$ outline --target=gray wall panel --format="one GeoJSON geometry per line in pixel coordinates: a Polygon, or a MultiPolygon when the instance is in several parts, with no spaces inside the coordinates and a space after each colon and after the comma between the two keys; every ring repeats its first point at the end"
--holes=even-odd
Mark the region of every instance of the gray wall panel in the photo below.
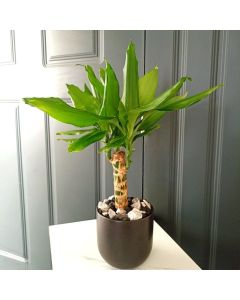
{"type": "MultiPolygon", "coordinates": [[[[169,166],[171,157],[170,156],[170,120],[171,114],[167,114],[160,122],[161,128],[153,133],[153,134],[144,138],[144,196],[152,202],[154,206],[156,216],[159,220],[160,224],[170,232],[171,226],[169,216],[169,166]]],[[[168,88],[172,82],[173,46],[173,31],[147,31],[146,36],[146,72],[158,64],[159,72],[159,86],[156,94],[158,94],[168,88]]]]}
{"type": "Polygon", "coordinates": [[[184,111],[170,114],[161,121],[162,129],[145,138],[144,157],[144,194],[154,203],[156,217],[159,222],[192,257],[202,268],[219,269],[239,269],[240,237],[239,175],[240,177],[239,160],[239,90],[240,67],[238,58],[240,49],[240,38],[239,31],[231,31],[228,45],[228,34],[224,31],[176,31],[172,33],[168,31],[147,31],[146,48],[146,71],[156,63],[159,65],[159,73],[163,68],[164,76],[167,84],[174,82],[181,76],[187,74],[193,78],[193,82],[187,85],[190,94],[217,84],[226,80],[225,88],[217,92],[207,100],[184,111]]]}
{"type": "Polygon", "coordinates": [[[95,190],[96,186],[95,181],[96,164],[95,161],[94,146],[92,146],[79,153],[68,153],[67,148],[67,142],[57,140],[56,132],[73,129],[73,126],[67,126],[50,118],[51,159],[52,164],[53,196],[53,200],[54,222],[55,224],[71,222],[90,219],[94,218],[95,214],[95,190]]]}
{"type": "Polygon", "coordinates": [[[10,259],[2,256],[0,256],[0,269],[3,270],[26,270],[27,268],[25,263],[19,262],[15,260],[10,259]]]}
{"type": "Polygon", "coordinates": [[[240,269],[240,260],[239,256],[240,250],[240,174],[240,99],[240,83],[239,85],[240,71],[239,55],[240,51],[240,31],[229,31],[229,42],[227,54],[226,81],[224,92],[224,125],[223,134],[222,165],[221,188],[219,207],[218,226],[218,234],[216,260],[216,267],[219,269],[240,269]]]}
{"type": "Polygon", "coordinates": [[[49,243],[48,225],[50,224],[49,211],[49,201],[48,194],[46,154],[45,119],[43,113],[22,103],[20,106],[19,114],[21,133],[22,159],[23,169],[24,197],[26,221],[27,256],[28,261],[27,266],[28,269],[47,269],[51,268],[51,259],[49,243]]]}
{"type": "Polygon", "coordinates": [[[19,159],[22,159],[19,155],[18,140],[19,137],[17,132],[18,124],[17,114],[18,104],[16,103],[12,103],[0,102],[0,133],[1,137],[0,158],[0,170],[1,174],[0,187],[0,250],[4,250],[17,255],[24,257],[24,249],[21,211],[22,213],[21,190],[22,186],[20,180],[19,159]]]}
{"type": "MultiPolygon", "coordinates": [[[[181,245],[201,266],[206,265],[205,246],[205,224],[206,220],[205,216],[206,212],[205,205],[205,185],[206,163],[207,148],[208,126],[208,120],[209,102],[206,98],[204,101],[187,109],[185,113],[184,151],[183,170],[182,211],[181,234],[180,241],[181,245]]],[[[187,84],[187,89],[190,95],[206,89],[210,87],[212,42],[212,31],[188,31],[188,38],[187,61],[187,74],[192,77],[193,81],[187,84]]]]}

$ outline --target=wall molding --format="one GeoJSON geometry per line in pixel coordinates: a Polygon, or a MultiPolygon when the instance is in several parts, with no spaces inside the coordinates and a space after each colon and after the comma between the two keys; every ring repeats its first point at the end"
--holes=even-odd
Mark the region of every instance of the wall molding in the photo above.
{"type": "MultiPolygon", "coordinates": [[[[183,178],[183,170],[184,148],[185,120],[185,109],[175,112],[171,113],[171,135],[170,140],[171,158],[170,162],[169,203],[169,216],[170,224],[174,224],[172,230],[176,240],[179,244],[181,242],[182,200],[183,178]]],[[[173,76],[173,83],[176,83],[182,76],[186,75],[187,71],[187,59],[188,37],[188,31],[173,31],[173,68],[172,72],[173,76]]],[[[183,94],[186,90],[186,85],[185,83],[180,93],[183,94]]]]}
{"type": "Polygon", "coordinates": [[[92,30],[92,35],[93,47],[92,51],[80,53],[75,53],[64,55],[60,55],[52,56],[48,54],[46,30],[42,30],[41,32],[42,48],[42,62],[44,67],[60,66],[75,65],[78,63],[84,63],[86,62],[97,63],[99,64],[103,62],[104,40],[104,35],[103,31],[92,30]]]}
{"type": "Polygon", "coordinates": [[[1,256],[11,259],[24,263],[26,263],[29,261],[26,258],[19,256],[7,251],[1,250],[0,251],[0,256],[1,256]]]}
{"type": "Polygon", "coordinates": [[[46,154],[46,161],[47,181],[48,198],[49,218],[49,225],[53,225],[55,220],[54,219],[54,211],[53,194],[52,175],[52,165],[51,150],[50,131],[50,127],[49,116],[46,114],[44,114],[44,120],[45,134],[46,154]]]}
{"type": "Polygon", "coordinates": [[[0,62],[0,66],[8,65],[12,65],[16,64],[16,55],[15,38],[15,32],[14,30],[10,30],[10,38],[9,42],[10,42],[11,53],[11,57],[10,61],[0,62]]]}
{"type": "MultiPolygon", "coordinates": [[[[205,194],[206,216],[207,218],[206,223],[206,227],[208,239],[208,265],[209,269],[215,269],[216,265],[217,242],[218,238],[218,224],[219,210],[221,175],[222,155],[224,120],[224,88],[222,88],[209,96],[209,110],[207,147],[206,178],[206,190],[205,194]]],[[[228,31],[213,31],[212,40],[212,59],[210,85],[213,86],[218,84],[221,82],[225,83],[225,78],[227,59],[228,35],[228,31]]]]}
{"type": "Polygon", "coordinates": [[[24,185],[23,176],[23,172],[22,155],[21,136],[20,119],[19,106],[17,106],[16,110],[16,114],[15,118],[16,122],[16,133],[17,153],[18,168],[19,186],[19,193],[20,197],[21,213],[22,230],[23,250],[23,255],[26,260],[28,259],[28,251],[27,230],[26,214],[25,199],[24,185]]]}

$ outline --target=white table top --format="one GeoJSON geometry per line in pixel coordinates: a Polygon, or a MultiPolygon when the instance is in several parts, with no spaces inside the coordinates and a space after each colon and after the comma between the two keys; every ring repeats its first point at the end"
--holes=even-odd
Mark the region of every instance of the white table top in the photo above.
{"type": "MultiPolygon", "coordinates": [[[[99,252],[97,247],[96,226],[96,220],[91,220],[71,223],[49,226],[50,241],[52,258],[53,269],[58,270],[75,269],[82,270],[115,269],[104,261],[99,252]]],[[[187,255],[171,237],[154,221],[153,244],[152,250],[146,261],[135,269],[150,270],[155,270],[168,269],[177,270],[191,269],[200,270],[199,266],[187,255]]]]}

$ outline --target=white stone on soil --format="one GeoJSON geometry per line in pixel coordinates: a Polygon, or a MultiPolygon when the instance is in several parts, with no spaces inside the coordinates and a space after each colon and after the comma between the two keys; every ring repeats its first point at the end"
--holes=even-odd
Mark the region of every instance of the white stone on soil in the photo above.
{"type": "Polygon", "coordinates": [[[139,210],[135,208],[133,208],[128,214],[129,219],[132,220],[137,220],[142,218],[142,212],[139,210]]]}
{"type": "Polygon", "coordinates": [[[143,200],[143,201],[150,210],[151,208],[151,206],[149,202],[144,199],[143,200]]]}
{"type": "Polygon", "coordinates": [[[110,208],[108,211],[109,218],[112,219],[116,216],[116,215],[115,211],[110,208]]]}
{"type": "Polygon", "coordinates": [[[105,203],[101,201],[99,201],[98,204],[98,209],[99,209],[103,212],[107,212],[109,210],[109,206],[105,203]]]}
{"type": "Polygon", "coordinates": [[[130,206],[139,210],[141,209],[141,203],[139,199],[130,206]]]}
{"type": "Polygon", "coordinates": [[[126,214],[126,211],[124,209],[120,208],[118,208],[116,212],[117,214],[124,215],[126,214]]]}
{"type": "Polygon", "coordinates": [[[137,197],[136,197],[132,199],[132,203],[134,203],[139,201],[141,200],[137,197]]]}

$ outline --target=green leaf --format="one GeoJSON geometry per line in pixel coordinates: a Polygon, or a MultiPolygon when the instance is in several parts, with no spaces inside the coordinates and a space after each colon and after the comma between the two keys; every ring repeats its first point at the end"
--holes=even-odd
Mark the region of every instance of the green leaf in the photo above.
{"type": "Polygon", "coordinates": [[[138,83],[139,85],[138,72],[138,63],[135,52],[135,45],[131,42],[128,47],[126,55],[125,65],[123,71],[124,75],[123,90],[123,96],[122,100],[125,105],[126,111],[136,108],[139,106],[139,90],[138,83]]]}
{"type": "Polygon", "coordinates": [[[139,100],[140,106],[148,104],[148,103],[154,99],[158,83],[158,68],[156,65],[156,67],[147,73],[142,77],[139,80],[139,100]]]}
{"type": "Polygon", "coordinates": [[[188,92],[185,92],[184,95],[182,95],[171,97],[162,104],[157,107],[158,108],[156,109],[161,108],[161,110],[165,109],[163,108],[168,106],[170,106],[168,105],[174,104],[179,101],[187,98],[188,92]]]}
{"type": "Polygon", "coordinates": [[[148,111],[144,116],[142,121],[139,125],[137,129],[140,131],[153,126],[160,121],[160,119],[167,113],[163,111],[148,111]]]}
{"type": "Polygon", "coordinates": [[[157,109],[158,106],[165,101],[171,96],[175,95],[180,89],[186,80],[191,80],[191,78],[189,77],[182,77],[175,85],[171,87],[166,91],[158,97],[149,103],[140,107],[133,109],[128,112],[128,136],[130,137],[132,136],[134,127],[137,120],[140,114],[143,113],[147,112],[151,110],[157,109]]]}
{"type": "Polygon", "coordinates": [[[136,112],[138,111],[139,113],[144,112],[151,111],[149,110],[159,109],[157,108],[161,106],[159,105],[163,103],[166,101],[171,97],[175,96],[179,91],[183,85],[186,80],[191,80],[191,78],[189,77],[182,77],[177,83],[168,89],[163,93],[159,96],[149,103],[140,107],[135,109],[134,111],[136,112]]]}
{"type": "Polygon", "coordinates": [[[94,72],[91,66],[87,65],[86,64],[85,69],[88,75],[89,82],[90,82],[93,93],[93,96],[97,97],[98,99],[102,100],[103,96],[104,88],[102,82],[99,81],[94,72]]]}
{"type": "Polygon", "coordinates": [[[127,125],[128,133],[128,137],[130,140],[133,134],[135,124],[139,116],[139,112],[134,110],[133,111],[129,111],[128,114],[128,120],[127,125]]]}
{"type": "Polygon", "coordinates": [[[71,97],[74,103],[74,106],[79,109],[86,110],[86,111],[98,114],[98,113],[100,109],[100,104],[99,100],[92,96],[87,93],[81,91],[80,88],[72,84],[67,84],[68,92],[68,93],[71,97]]]}
{"type": "Polygon", "coordinates": [[[102,68],[100,68],[99,71],[99,76],[102,83],[104,86],[105,80],[105,70],[102,68]]]}
{"type": "Polygon", "coordinates": [[[156,125],[150,126],[151,127],[147,128],[146,129],[141,131],[135,135],[133,141],[134,141],[138,138],[142,137],[146,135],[148,135],[154,131],[155,130],[160,128],[160,125],[158,124],[154,124],[156,125]]]}
{"type": "Polygon", "coordinates": [[[105,76],[104,93],[102,105],[100,112],[100,115],[107,116],[117,116],[118,114],[119,100],[120,100],[119,93],[119,84],[114,71],[113,70],[111,66],[107,61],[106,63],[105,76]]]}
{"type": "Polygon", "coordinates": [[[206,90],[202,92],[192,96],[191,97],[176,101],[175,103],[172,103],[168,105],[167,104],[162,106],[160,106],[159,105],[158,110],[171,111],[173,111],[188,107],[198,102],[212,93],[219,88],[223,86],[223,84],[220,84],[212,88],[206,90]]]}
{"type": "Polygon", "coordinates": [[[62,99],[53,97],[47,98],[33,98],[24,98],[25,103],[37,108],[43,111],[55,119],[61,122],[74,125],[80,127],[85,127],[94,125],[100,120],[108,120],[112,118],[97,115],[89,112],[74,108],[66,104],[62,99]]]}
{"type": "Polygon", "coordinates": [[[127,115],[125,107],[122,101],[120,99],[119,103],[119,107],[118,109],[119,115],[118,115],[121,125],[122,123],[123,128],[125,128],[127,124],[127,115]]]}
{"type": "Polygon", "coordinates": [[[88,128],[90,129],[87,129],[83,130],[85,129],[75,130],[65,131],[57,132],[56,135],[79,135],[84,133],[89,132],[95,129],[93,128],[88,128]]]}
{"type": "Polygon", "coordinates": [[[109,149],[114,148],[124,146],[125,140],[125,139],[122,135],[121,137],[117,137],[109,141],[106,145],[106,146],[103,147],[99,149],[99,152],[111,150],[109,149]]]}
{"type": "Polygon", "coordinates": [[[92,132],[83,136],[75,141],[69,144],[68,149],[69,152],[76,152],[80,151],[84,149],[88,146],[96,142],[101,140],[106,134],[106,131],[100,131],[96,130],[92,132]]]}
{"type": "Polygon", "coordinates": [[[90,90],[86,84],[85,82],[84,87],[84,93],[92,96],[92,94],[90,90]]]}

